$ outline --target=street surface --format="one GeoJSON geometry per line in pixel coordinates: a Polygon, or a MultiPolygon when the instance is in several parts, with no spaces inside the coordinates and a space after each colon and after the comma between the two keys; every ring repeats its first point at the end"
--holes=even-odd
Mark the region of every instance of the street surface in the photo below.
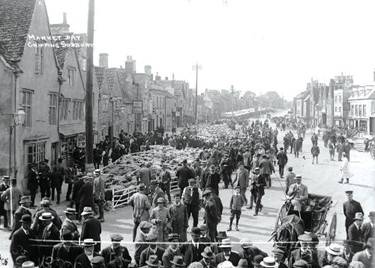
{"type": "MultiPolygon", "coordinates": [[[[309,192],[322,195],[332,196],[336,206],[330,210],[327,216],[328,225],[331,221],[333,213],[337,212],[337,225],[336,240],[345,240],[344,216],[342,212],[342,205],[346,200],[345,191],[350,189],[354,191],[354,199],[360,202],[365,212],[366,220],[369,211],[375,210],[375,162],[368,153],[358,152],[352,149],[350,157],[350,170],[354,175],[349,184],[339,184],[341,162],[335,161],[329,161],[328,149],[324,147],[320,136],[319,143],[321,151],[318,165],[312,165],[312,160],[310,152],[311,144],[311,133],[307,133],[305,139],[302,152],[299,158],[295,158],[293,154],[288,154],[289,161],[286,168],[292,166],[296,174],[303,174],[302,183],[308,186],[309,192]]],[[[250,238],[256,246],[270,254],[272,249],[272,242],[268,242],[273,231],[278,211],[283,203],[285,179],[278,179],[278,172],[272,176],[272,187],[267,189],[262,202],[264,206],[258,216],[254,217],[254,210],[243,209],[239,225],[240,231],[226,232],[234,244],[245,237],[250,238]]],[[[131,207],[124,207],[105,213],[105,221],[102,225],[102,233],[101,238],[103,243],[102,248],[106,247],[110,242],[109,234],[120,233],[124,236],[123,244],[128,247],[132,257],[134,253],[134,247],[132,243],[132,236],[133,224],[131,207]]],[[[222,220],[218,227],[218,231],[224,231],[228,229],[230,216],[229,203],[233,189],[224,189],[221,184],[220,195],[224,208],[222,220]]],[[[10,245],[9,232],[0,229],[0,250],[1,256],[11,259],[9,252],[10,245]]],[[[63,216],[63,210],[67,207],[67,202],[63,202],[58,206],[52,206],[63,216]]],[[[282,139],[286,132],[280,131],[278,136],[279,142],[278,147],[282,147],[282,139]]],[[[325,237],[321,237],[320,249],[324,251],[325,237]]],[[[203,223],[202,217],[203,209],[200,214],[199,225],[203,223]]],[[[190,218],[188,232],[192,226],[192,218],[190,218]]],[[[64,185],[62,200],[65,196],[66,185],[64,185]]],[[[248,200],[250,194],[248,190],[247,195],[248,200]]],[[[238,244],[233,247],[238,250],[238,244]]]]}

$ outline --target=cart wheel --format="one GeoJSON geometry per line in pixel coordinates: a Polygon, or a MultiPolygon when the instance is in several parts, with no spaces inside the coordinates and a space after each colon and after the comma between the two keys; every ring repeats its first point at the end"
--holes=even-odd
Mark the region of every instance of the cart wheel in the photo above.
{"type": "Polygon", "coordinates": [[[285,202],[280,208],[278,212],[278,215],[276,221],[274,230],[277,231],[282,222],[283,218],[284,219],[287,214],[287,206],[285,202]]]}
{"type": "Polygon", "coordinates": [[[332,241],[334,241],[336,233],[337,221],[337,215],[336,211],[333,215],[328,231],[326,235],[326,246],[328,246],[330,245],[332,241]]]}

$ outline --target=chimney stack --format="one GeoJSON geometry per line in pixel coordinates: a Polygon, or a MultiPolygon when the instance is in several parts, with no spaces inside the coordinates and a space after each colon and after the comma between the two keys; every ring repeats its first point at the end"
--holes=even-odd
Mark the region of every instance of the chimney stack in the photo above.
{"type": "Polygon", "coordinates": [[[136,61],[132,59],[132,56],[127,56],[127,59],[125,63],[125,72],[128,74],[132,74],[136,73],[136,61]]]}
{"type": "Polygon", "coordinates": [[[106,53],[100,53],[99,56],[99,67],[109,68],[108,67],[108,54],[106,53]]]}
{"type": "Polygon", "coordinates": [[[161,78],[158,74],[158,73],[157,71],[155,78],[156,81],[160,81],[161,79],[161,78]]]}
{"type": "Polygon", "coordinates": [[[63,14],[63,24],[67,24],[67,14],[65,11],[63,14]]]}
{"type": "Polygon", "coordinates": [[[149,65],[145,65],[144,68],[144,73],[147,75],[151,76],[152,72],[151,74],[151,66],[149,65]]]}

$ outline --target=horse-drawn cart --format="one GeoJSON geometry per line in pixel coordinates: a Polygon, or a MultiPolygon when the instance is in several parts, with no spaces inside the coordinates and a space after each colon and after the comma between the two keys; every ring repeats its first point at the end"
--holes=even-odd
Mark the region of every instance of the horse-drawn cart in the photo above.
{"type": "Polygon", "coordinates": [[[330,196],[326,196],[314,194],[309,194],[307,201],[303,207],[302,211],[297,211],[293,210],[293,206],[289,200],[285,201],[279,210],[277,217],[274,231],[270,240],[275,241],[275,247],[281,248],[284,250],[286,259],[290,256],[290,252],[295,248],[298,240],[298,236],[306,232],[310,233],[311,232],[315,233],[318,237],[325,236],[326,240],[326,245],[328,245],[335,239],[337,220],[337,213],[333,214],[330,224],[327,220],[327,216],[330,209],[335,205],[330,196]],[[326,230],[328,225],[328,232],[326,230]]]}

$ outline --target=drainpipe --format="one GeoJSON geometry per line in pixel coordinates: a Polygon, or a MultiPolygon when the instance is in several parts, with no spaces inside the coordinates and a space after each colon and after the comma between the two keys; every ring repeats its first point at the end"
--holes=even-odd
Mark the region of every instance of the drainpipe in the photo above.
{"type": "Polygon", "coordinates": [[[62,98],[61,91],[61,87],[63,83],[65,81],[63,78],[61,69],[59,69],[58,72],[58,80],[59,86],[58,95],[58,99],[57,116],[57,125],[58,143],[58,156],[60,159],[61,155],[61,147],[60,130],[60,110],[62,98]]]}
{"type": "MultiPolygon", "coordinates": [[[[17,138],[17,134],[16,127],[14,127],[13,130],[13,146],[14,152],[13,150],[14,164],[14,171],[13,169],[14,178],[17,179],[17,175],[18,171],[17,166],[17,153],[16,155],[17,147],[17,142],[16,144],[17,138]]],[[[16,114],[17,110],[17,80],[20,75],[21,72],[23,71],[18,69],[14,71],[14,82],[15,80],[14,87],[14,105],[12,111],[13,109],[13,114],[16,114]]],[[[14,120],[14,115],[13,117],[13,122],[14,120]]]]}

